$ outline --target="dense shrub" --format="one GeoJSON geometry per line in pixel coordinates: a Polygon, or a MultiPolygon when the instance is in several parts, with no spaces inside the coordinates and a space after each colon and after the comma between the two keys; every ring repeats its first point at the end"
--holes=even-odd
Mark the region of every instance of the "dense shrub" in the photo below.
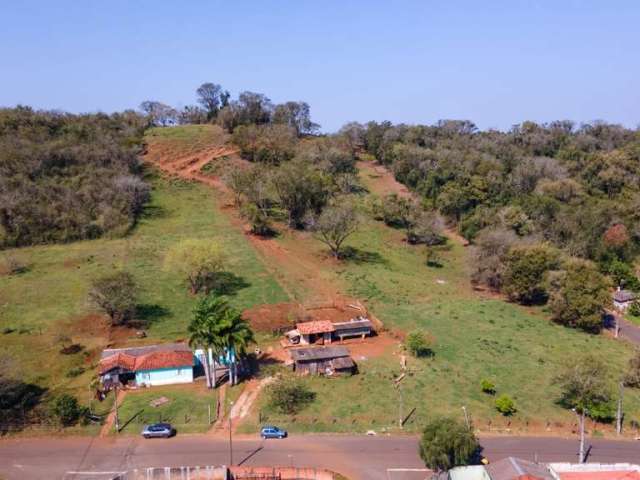
{"type": "Polygon", "coordinates": [[[492,395],[496,394],[496,387],[494,382],[490,380],[486,379],[482,379],[484,380],[481,380],[481,388],[482,392],[492,395]]]}
{"type": "Polygon", "coordinates": [[[431,346],[432,343],[430,338],[424,332],[420,331],[415,331],[408,334],[405,343],[407,349],[413,356],[418,357],[422,357],[434,355],[431,346]]]}
{"type": "Polygon", "coordinates": [[[269,387],[269,406],[279,412],[287,414],[295,414],[315,399],[315,392],[311,391],[301,380],[292,378],[281,378],[269,387]]]}
{"type": "Polygon", "coordinates": [[[511,300],[526,304],[544,303],[548,295],[545,283],[545,274],[550,270],[558,268],[560,255],[557,250],[547,245],[532,245],[511,248],[505,258],[506,269],[504,277],[504,290],[511,300]]]}
{"type": "Polygon", "coordinates": [[[83,413],[83,409],[79,404],[76,398],[68,394],[63,394],[55,399],[51,407],[51,415],[58,421],[60,425],[65,427],[75,425],[78,421],[83,413]]]}
{"type": "Polygon", "coordinates": [[[505,416],[510,416],[516,413],[517,410],[514,401],[507,395],[502,395],[495,399],[495,406],[498,412],[505,416]]]}
{"type": "Polygon", "coordinates": [[[419,453],[426,466],[435,471],[445,471],[454,467],[468,465],[476,462],[480,447],[479,443],[472,430],[462,423],[451,418],[438,418],[429,423],[424,429],[420,440],[419,453]]]}
{"type": "Polygon", "coordinates": [[[550,305],[553,320],[566,326],[582,329],[589,332],[597,333],[601,330],[603,323],[602,318],[607,308],[611,306],[612,300],[607,280],[590,262],[579,260],[574,260],[569,262],[565,270],[551,277],[549,281],[550,305]]]}
{"type": "Polygon", "coordinates": [[[122,235],[133,225],[149,195],[149,187],[140,179],[141,169],[138,158],[145,120],[133,112],[109,115],[102,114],[74,115],[55,112],[38,112],[26,107],[0,110],[0,248],[42,243],[61,242],[94,238],[105,234],[122,235]]]}

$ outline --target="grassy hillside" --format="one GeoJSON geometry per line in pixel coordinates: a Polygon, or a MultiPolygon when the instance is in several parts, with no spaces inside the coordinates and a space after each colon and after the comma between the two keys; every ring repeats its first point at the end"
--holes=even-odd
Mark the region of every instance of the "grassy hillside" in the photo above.
{"type": "MultiPolygon", "coordinates": [[[[633,346],[603,334],[592,335],[553,324],[542,308],[526,308],[478,293],[471,288],[468,275],[468,251],[459,243],[450,241],[450,250],[442,252],[442,268],[427,267],[424,247],[410,245],[403,241],[403,233],[368,219],[358,233],[347,242],[358,251],[357,259],[338,264],[321,258],[326,255],[325,247],[310,237],[281,236],[277,241],[284,247],[293,251],[307,249],[312,252],[324,274],[333,273],[336,283],[345,285],[353,296],[366,300],[372,311],[391,329],[406,332],[418,329],[428,332],[435,338],[435,357],[428,359],[409,359],[409,373],[402,383],[405,415],[415,406],[416,412],[405,428],[416,431],[429,416],[449,414],[463,418],[462,405],[466,406],[479,428],[505,428],[546,431],[547,422],[555,429],[568,430],[576,416],[555,403],[559,393],[551,381],[568,362],[589,352],[607,361],[613,374],[623,372],[633,351],[633,346]],[[500,394],[507,394],[515,400],[519,412],[511,418],[501,417],[494,408],[494,397],[481,392],[480,381],[485,378],[494,381],[500,394]]],[[[352,378],[330,379],[315,378],[306,380],[317,393],[316,401],[294,420],[268,411],[263,398],[261,408],[271,421],[295,430],[310,431],[362,431],[397,425],[400,396],[392,381],[401,373],[399,356],[390,351],[382,357],[358,359],[359,374],[352,378]]],[[[640,392],[627,389],[625,396],[626,421],[640,420],[640,392]]],[[[255,427],[250,421],[244,428],[248,430],[255,427]]]]}
{"type": "Polygon", "coordinates": [[[109,331],[103,318],[97,315],[87,303],[87,292],[92,278],[122,267],[131,272],[141,287],[139,317],[148,322],[146,342],[184,339],[195,299],[189,295],[182,278],[163,268],[164,255],[170,246],[184,238],[210,238],[220,241],[228,252],[231,269],[237,276],[239,287],[231,299],[232,304],[241,309],[262,303],[285,301],[287,297],[276,282],[265,270],[243,235],[229,225],[227,217],[220,213],[211,189],[200,184],[165,180],[154,174],[148,174],[153,187],[152,199],[135,230],[125,238],[77,242],[64,245],[34,247],[5,251],[3,255],[19,258],[30,266],[27,272],[12,276],[0,275],[0,333],[0,350],[13,360],[11,367],[21,378],[49,388],[52,393],[70,390],[87,402],[90,397],[89,385],[100,350],[108,345],[120,346],[141,342],[133,338],[135,331],[128,329],[109,331]],[[60,332],[69,335],[75,343],[83,345],[84,351],[75,355],[62,355],[55,339],[60,332]],[[72,379],[65,376],[74,367],[84,367],[86,372],[72,379]]]}

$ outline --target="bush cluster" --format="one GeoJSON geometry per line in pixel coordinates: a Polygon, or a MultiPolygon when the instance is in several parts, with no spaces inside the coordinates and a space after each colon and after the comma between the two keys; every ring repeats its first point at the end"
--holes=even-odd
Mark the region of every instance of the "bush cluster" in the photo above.
{"type": "Polygon", "coordinates": [[[141,149],[144,121],[137,113],[75,115],[53,112],[38,112],[26,107],[0,110],[0,248],[96,238],[106,234],[122,235],[133,225],[149,195],[149,187],[141,180],[141,169],[138,154],[141,149]]]}

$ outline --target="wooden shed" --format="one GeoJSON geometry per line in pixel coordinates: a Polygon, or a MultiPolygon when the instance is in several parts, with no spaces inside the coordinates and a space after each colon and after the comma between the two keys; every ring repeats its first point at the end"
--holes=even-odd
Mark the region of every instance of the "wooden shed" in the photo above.
{"type": "Polygon", "coordinates": [[[337,346],[322,346],[324,347],[298,348],[289,351],[293,362],[293,370],[301,374],[324,375],[330,376],[336,374],[350,374],[355,373],[356,365],[350,356],[349,352],[345,347],[337,346]]]}

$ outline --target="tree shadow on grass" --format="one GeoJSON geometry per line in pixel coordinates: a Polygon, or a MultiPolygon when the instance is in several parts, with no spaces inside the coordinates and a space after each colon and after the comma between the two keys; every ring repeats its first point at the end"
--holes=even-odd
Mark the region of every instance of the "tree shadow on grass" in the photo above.
{"type": "Polygon", "coordinates": [[[33,413],[40,403],[43,397],[46,393],[47,389],[34,384],[22,382],[23,381],[0,377],[0,398],[2,398],[2,402],[0,402],[0,436],[4,435],[12,431],[19,431],[25,428],[33,421],[35,421],[33,413]]]}
{"type": "Polygon", "coordinates": [[[349,246],[344,248],[340,257],[346,261],[351,262],[358,264],[386,264],[387,260],[382,257],[378,252],[367,251],[353,247],[349,246]]]}
{"type": "Polygon", "coordinates": [[[231,272],[222,272],[217,274],[214,282],[209,291],[216,295],[225,295],[229,296],[237,294],[238,291],[251,286],[245,279],[231,272]]]}
{"type": "Polygon", "coordinates": [[[158,304],[137,304],[136,309],[135,320],[129,323],[133,327],[145,327],[158,320],[171,314],[170,310],[158,304]]]}
{"type": "Polygon", "coordinates": [[[139,218],[143,220],[154,219],[167,218],[168,214],[165,208],[157,205],[148,204],[144,206],[139,218]]]}

